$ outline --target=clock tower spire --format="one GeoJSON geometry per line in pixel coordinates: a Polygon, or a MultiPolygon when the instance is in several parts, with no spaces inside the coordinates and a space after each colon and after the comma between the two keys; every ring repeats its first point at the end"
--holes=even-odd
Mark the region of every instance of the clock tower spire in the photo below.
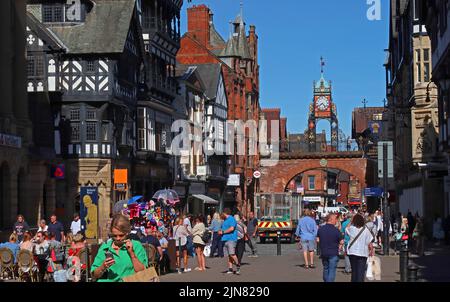
{"type": "MultiPolygon", "coordinates": [[[[325,62],[323,57],[320,58],[321,72],[321,77],[318,82],[314,81],[313,92],[313,101],[310,106],[308,128],[307,132],[308,134],[309,148],[310,152],[319,151],[316,147],[316,127],[318,120],[325,119],[330,122],[331,130],[331,144],[332,150],[337,150],[338,144],[338,129],[337,110],[332,98],[332,86],[331,81],[327,81],[324,76],[324,70],[325,62]]],[[[319,150],[324,151],[326,150],[319,150]]]]}

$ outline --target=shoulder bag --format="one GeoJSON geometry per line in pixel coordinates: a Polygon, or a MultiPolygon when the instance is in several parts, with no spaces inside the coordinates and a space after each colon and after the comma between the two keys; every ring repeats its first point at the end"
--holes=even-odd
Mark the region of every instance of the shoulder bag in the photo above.
{"type": "Polygon", "coordinates": [[[358,238],[359,238],[366,228],[365,224],[364,226],[361,230],[349,245],[348,247],[348,251],[351,248],[358,238]]]}
{"type": "Polygon", "coordinates": [[[150,267],[150,268],[145,269],[134,274],[123,278],[121,279],[125,282],[158,282],[160,281],[156,271],[154,267],[150,267]]]}

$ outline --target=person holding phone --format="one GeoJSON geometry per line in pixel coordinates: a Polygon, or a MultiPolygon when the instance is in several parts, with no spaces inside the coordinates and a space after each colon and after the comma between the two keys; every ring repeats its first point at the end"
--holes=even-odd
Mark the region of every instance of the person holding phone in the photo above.
{"type": "Polygon", "coordinates": [[[109,240],[100,247],[91,269],[91,273],[96,280],[100,282],[118,282],[122,281],[122,278],[132,275],[148,267],[148,259],[144,248],[140,242],[135,240],[130,240],[128,237],[131,231],[131,226],[128,217],[121,214],[115,214],[112,220],[110,230],[112,239],[109,240]]]}

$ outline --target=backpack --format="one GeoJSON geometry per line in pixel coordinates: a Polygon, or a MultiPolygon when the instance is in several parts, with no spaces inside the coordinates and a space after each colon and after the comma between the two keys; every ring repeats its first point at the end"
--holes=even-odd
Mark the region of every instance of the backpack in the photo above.
{"type": "Polygon", "coordinates": [[[202,240],[205,244],[209,242],[211,238],[211,233],[207,230],[205,230],[205,231],[201,237],[202,240]]]}

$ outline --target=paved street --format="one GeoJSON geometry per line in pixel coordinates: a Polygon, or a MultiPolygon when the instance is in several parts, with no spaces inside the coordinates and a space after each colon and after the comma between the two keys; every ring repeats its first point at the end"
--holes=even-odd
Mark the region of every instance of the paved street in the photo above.
{"type": "MultiPolygon", "coordinates": [[[[256,258],[250,258],[244,255],[241,271],[241,275],[228,275],[223,273],[226,269],[225,259],[216,258],[212,259],[207,258],[207,266],[211,268],[204,272],[198,272],[193,270],[196,267],[196,260],[190,257],[189,266],[192,270],[190,273],[177,274],[172,274],[161,276],[161,282],[272,282],[322,282],[322,267],[320,259],[316,257],[316,268],[312,270],[306,270],[300,266],[303,262],[303,258],[298,249],[296,244],[282,244],[282,256],[276,256],[276,244],[259,244],[260,257],[256,258]]],[[[447,254],[440,249],[432,248],[427,252],[428,257],[422,258],[412,257],[410,260],[419,265],[421,273],[426,281],[450,281],[450,274],[447,268],[450,267],[450,254],[447,246],[447,254]],[[433,273],[437,270],[439,270],[439,274],[433,273]]],[[[380,256],[382,261],[382,278],[381,282],[398,282],[400,279],[399,268],[399,256],[380,256]]],[[[344,266],[344,261],[342,258],[337,269],[336,282],[350,282],[350,276],[342,273],[344,266]]]]}

